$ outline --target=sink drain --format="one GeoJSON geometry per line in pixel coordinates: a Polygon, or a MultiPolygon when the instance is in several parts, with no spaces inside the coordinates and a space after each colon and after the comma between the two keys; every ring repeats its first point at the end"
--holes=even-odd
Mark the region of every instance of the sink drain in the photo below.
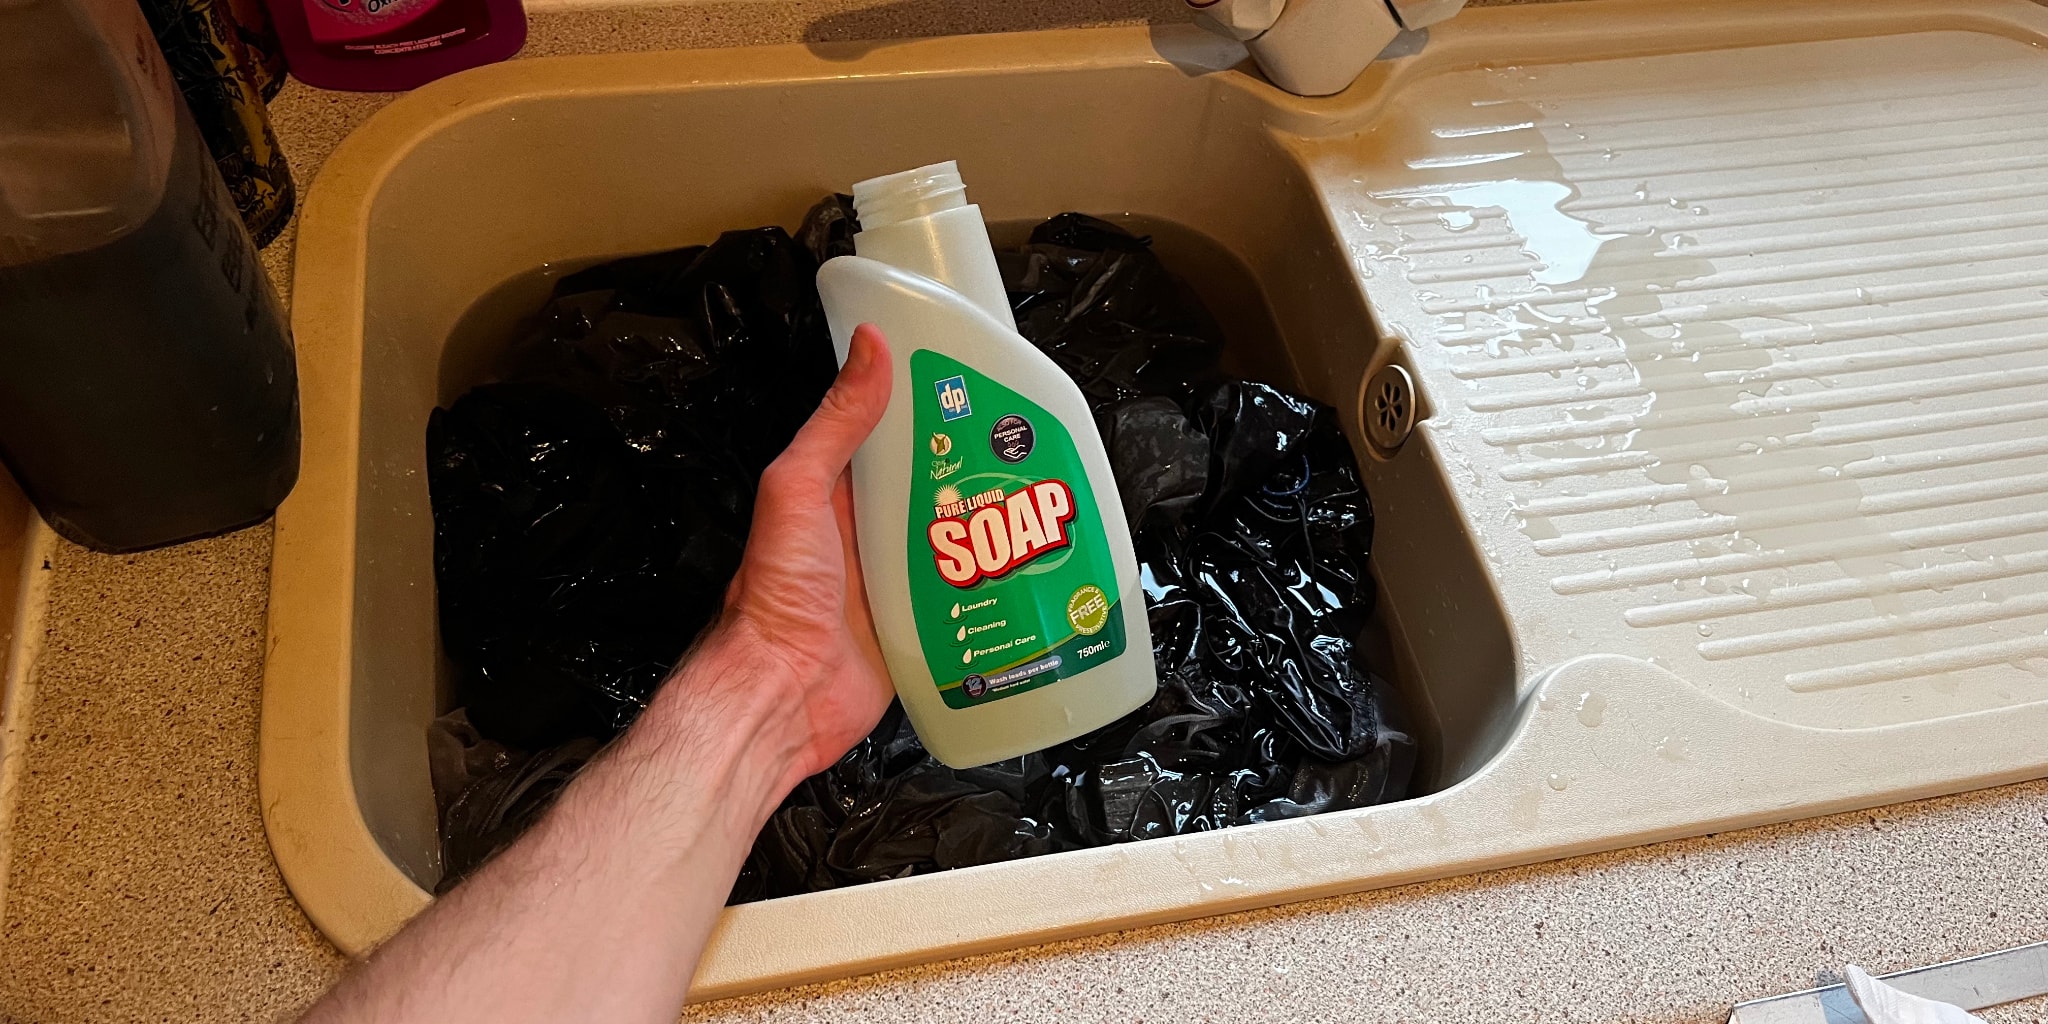
{"type": "Polygon", "coordinates": [[[1413,429],[1416,414],[1414,390],[1411,377],[1401,366],[1390,363],[1384,365],[1369,378],[1362,399],[1361,418],[1369,442],[1384,454],[1391,454],[1400,448],[1413,429]]]}

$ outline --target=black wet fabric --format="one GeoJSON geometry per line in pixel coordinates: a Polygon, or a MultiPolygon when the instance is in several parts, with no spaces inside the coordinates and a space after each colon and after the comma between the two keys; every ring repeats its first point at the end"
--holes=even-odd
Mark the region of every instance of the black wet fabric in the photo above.
{"type": "MultiPolygon", "coordinates": [[[[1405,796],[1415,754],[1392,688],[1364,662],[1357,646],[1373,606],[1371,506],[1332,410],[1263,383],[1227,379],[1218,365],[1224,339],[1197,296],[1162,266],[1145,239],[1090,216],[1062,213],[998,256],[1020,330],[1082,386],[1102,430],[1141,564],[1161,691],[1148,706],[1103,729],[1023,758],[960,772],[926,755],[898,706],[835,766],[799,785],[764,828],[731,896],[740,902],[1055,852],[1364,806],[1405,796]]],[[[673,661],[713,614],[744,544],[754,481],[817,403],[833,373],[813,280],[818,261],[851,251],[853,211],[843,195],[815,207],[794,240],[777,229],[727,233],[715,245],[620,260],[565,278],[507,362],[507,374],[434,415],[429,438],[444,642],[462,672],[458,693],[480,735],[512,747],[444,799],[444,846],[451,869],[473,867],[535,817],[591,747],[631,721],[673,661]]]]}
{"type": "Polygon", "coordinates": [[[814,282],[818,259],[778,227],[726,233],[713,244],[613,261],[565,277],[508,354],[500,379],[473,389],[428,422],[429,482],[436,529],[436,571],[443,645],[460,670],[455,695],[482,734],[520,748],[546,747],[580,736],[606,738],[630,722],[697,632],[714,616],[745,545],[757,476],[816,407],[836,370],[814,282]]]}

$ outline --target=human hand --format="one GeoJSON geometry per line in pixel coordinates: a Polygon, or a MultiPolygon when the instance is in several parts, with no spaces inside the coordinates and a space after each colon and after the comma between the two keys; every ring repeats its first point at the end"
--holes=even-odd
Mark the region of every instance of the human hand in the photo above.
{"type": "Polygon", "coordinates": [[[780,738],[794,750],[782,790],[830,765],[876,725],[894,693],[878,644],[860,571],[854,530],[849,461],[880,420],[890,397],[892,367],[885,339],[873,325],[861,325],[852,336],[847,361],[816,412],[760,478],[749,542],[710,643],[747,666],[745,685],[763,691],[752,696],[773,701],[788,732],[780,738]]]}

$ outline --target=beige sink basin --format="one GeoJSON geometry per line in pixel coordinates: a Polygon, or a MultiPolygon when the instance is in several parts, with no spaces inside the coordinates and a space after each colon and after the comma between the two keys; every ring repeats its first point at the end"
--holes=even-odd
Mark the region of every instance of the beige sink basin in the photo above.
{"type": "Polygon", "coordinates": [[[728,227],[794,222],[820,194],[880,172],[953,157],[993,221],[1022,221],[1073,208],[1158,225],[1165,259],[1215,299],[1244,360],[1340,408],[1359,451],[1365,380],[1388,362],[1414,375],[1424,422],[1394,455],[1361,458],[1377,511],[1378,640],[1429,741],[1422,796],[1379,807],[926,876],[729,908],[697,975],[698,998],[2015,781],[2048,773],[2048,374],[2041,224],[2039,90],[2048,85],[2048,12],[2017,0],[1960,4],[1584,4],[1475,11],[1441,27],[1421,54],[1379,64],[1343,96],[1303,101],[1236,69],[1241,50],[1195,30],[1113,29],[937,40],[837,52],[795,47],[528,60],[465,73],[397,101],[342,145],[308,195],[294,293],[307,436],[301,483],[278,517],[259,781],[272,845],[290,888],[322,931],[350,953],[367,949],[425,906],[440,870],[424,737],[448,690],[435,621],[423,435],[428,411],[470,385],[487,355],[448,342],[471,305],[542,266],[702,242],[728,227]]]}

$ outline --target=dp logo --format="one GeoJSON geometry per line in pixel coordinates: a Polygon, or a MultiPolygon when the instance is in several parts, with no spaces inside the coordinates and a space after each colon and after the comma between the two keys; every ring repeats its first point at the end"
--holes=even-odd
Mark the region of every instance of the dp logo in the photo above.
{"type": "Polygon", "coordinates": [[[942,421],[949,421],[968,416],[971,412],[971,407],[963,376],[955,376],[935,383],[938,400],[942,413],[942,421]]]}

